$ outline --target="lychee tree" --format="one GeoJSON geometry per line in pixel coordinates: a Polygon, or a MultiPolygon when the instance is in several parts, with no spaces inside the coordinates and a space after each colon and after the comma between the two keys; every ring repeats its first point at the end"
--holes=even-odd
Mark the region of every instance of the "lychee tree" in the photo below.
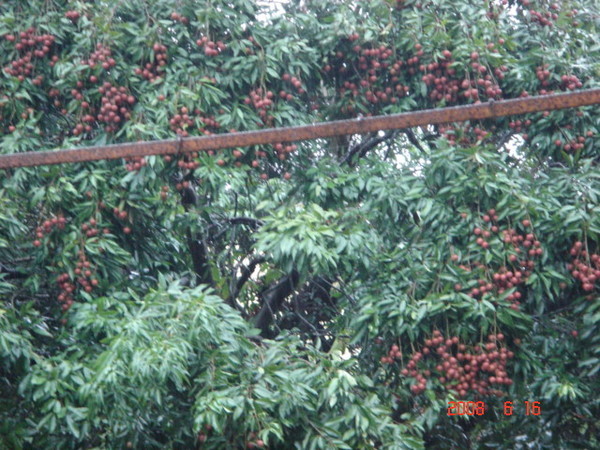
{"type": "MultiPolygon", "coordinates": [[[[487,120],[189,154],[5,170],[0,177],[0,443],[7,448],[432,448],[500,446],[547,448],[598,447],[600,340],[598,333],[600,278],[600,117],[595,106],[487,120]]],[[[37,1],[0,3],[0,154],[215,134],[467,104],[598,87],[600,52],[597,41],[600,12],[596,1],[316,1],[290,2],[133,0],[125,2],[37,1]]]]}

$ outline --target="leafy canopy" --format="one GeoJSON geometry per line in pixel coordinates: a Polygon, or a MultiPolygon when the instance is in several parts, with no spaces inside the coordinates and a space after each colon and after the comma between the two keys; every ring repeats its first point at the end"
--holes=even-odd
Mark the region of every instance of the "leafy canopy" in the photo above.
{"type": "MultiPolygon", "coordinates": [[[[598,448],[600,228],[599,115],[596,106],[504,118],[184,155],[7,170],[0,175],[0,442],[6,448],[484,448],[598,448]]],[[[593,0],[423,1],[406,0],[270,2],[165,0],[97,1],[0,2],[0,154],[223,133],[416,110],[599,87],[598,4],[593,0]]]]}

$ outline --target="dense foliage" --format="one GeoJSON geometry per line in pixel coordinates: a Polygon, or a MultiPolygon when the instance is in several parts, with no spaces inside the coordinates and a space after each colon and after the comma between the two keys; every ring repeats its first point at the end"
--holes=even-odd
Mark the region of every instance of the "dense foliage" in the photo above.
{"type": "MultiPolygon", "coordinates": [[[[597,448],[599,427],[600,313],[600,116],[596,106],[499,119],[196,154],[5,170],[0,177],[0,446],[8,448],[477,448],[597,448]],[[468,414],[448,415],[455,401],[474,402],[468,414]]],[[[211,134],[416,110],[598,87],[600,74],[600,11],[595,0],[415,1],[411,0],[254,2],[247,0],[169,0],[91,1],[38,0],[0,3],[0,154],[211,134]]]]}

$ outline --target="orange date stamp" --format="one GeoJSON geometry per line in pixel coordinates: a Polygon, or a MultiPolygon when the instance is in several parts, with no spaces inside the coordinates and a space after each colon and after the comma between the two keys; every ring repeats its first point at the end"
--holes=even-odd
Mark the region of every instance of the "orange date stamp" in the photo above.
{"type": "MultiPolygon", "coordinates": [[[[448,416],[464,415],[473,416],[473,415],[480,416],[485,414],[487,410],[485,403],[482,401],[450,401],[448,404],[448,416]]],[[[522,406],[526,415],[541,415],[541,406],[539,401],[525,401],[522,406]]],[[[519,409],[519,406],[514,405],[519,402],[505,401],[503,407],[503,411],[504,415],[509,416],[513,415],[515,408],[519,409]]]]}

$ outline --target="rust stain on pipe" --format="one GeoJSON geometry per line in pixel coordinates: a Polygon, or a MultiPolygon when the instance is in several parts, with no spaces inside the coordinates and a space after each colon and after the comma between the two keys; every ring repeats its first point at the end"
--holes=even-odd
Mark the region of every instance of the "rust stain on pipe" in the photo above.
{"type": "Polygon", "coordinates": [[[307,140],[341,135],[367,133],[381,130],[402,129],[411,127],[498,117],[590,105],[600,103],[600,89],[592,89],[575,92],[487,102],[476,104],[396,114],[326,122],[307,125],[259,130],[172,140],[151,141],[38,152],[27,152],[0,156],[0,169],[125,158],[184,153],[254,145],[307,140]]]}

